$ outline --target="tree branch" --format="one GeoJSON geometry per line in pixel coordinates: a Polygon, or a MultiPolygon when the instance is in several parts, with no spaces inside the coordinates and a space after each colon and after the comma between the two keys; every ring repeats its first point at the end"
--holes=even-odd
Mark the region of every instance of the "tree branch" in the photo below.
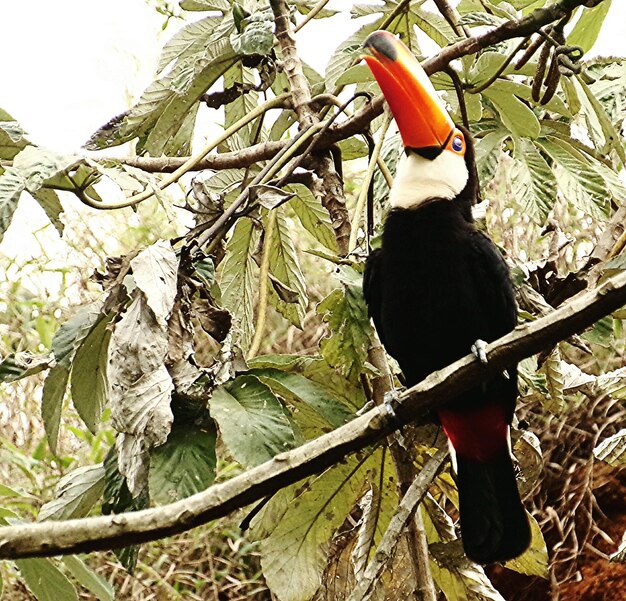
{"type": "Polygon", "coordinates": [[[372,444],[401,425],[415,420],[426,412],[443,404],[479,382],[488,379],[514,363],[589,327],[599,319],[626,304],[626,272],[621,272],[598,287],[574,297],[550,314],[520,327],[487,347],[489,362],[483,366],[472,354],[427,377],[424,381],[401,394],[394,402],[393,414],[386,406],[375,408],[336,430],[285,453],[234,478],[181,501],[156,508],[122,514],[64,521],[23,524],[0,528],[0,559],[55,555],[106,549],[154,540],[182,532],[228,514],[303,478],[332,466],[350,453],[372,444]]]}

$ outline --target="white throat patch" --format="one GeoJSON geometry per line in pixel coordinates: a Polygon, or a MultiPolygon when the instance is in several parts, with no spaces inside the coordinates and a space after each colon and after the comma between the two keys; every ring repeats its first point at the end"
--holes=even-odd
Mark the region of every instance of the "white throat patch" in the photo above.
{"type": "Polygon", "coordinates": [[[437,198],[452,200],[463,190],[467,182],[469,175],[464,157],[449,150],[445,150],[434,160],[427,159],[413,152],[403,156],[398,163],[396,176],[389,197],[389,202],[392,208],[415,208],[427,200],[437,198]]]}

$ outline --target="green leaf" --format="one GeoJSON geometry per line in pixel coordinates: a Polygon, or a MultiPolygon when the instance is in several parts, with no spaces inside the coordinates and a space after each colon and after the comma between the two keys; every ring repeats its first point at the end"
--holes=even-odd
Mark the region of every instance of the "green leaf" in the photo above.
{"type": "Polygon", "coordinates": [[[614,467],[620,467],[626,465],[626,429],[622,429],[617,433],[603,440],[593,451],[596,458],[605,462],[614,467]]]}
{"type": "Polygon", "coordinates": [[[20,151],[28,145],[28,141],[26,138],[26,133],[19,124],[18,122],[13,119],[4,111],[0,108],[0,159],[9,161],[13,159],[20,151]]]}
{"type": "Polygon", "coordinates": [[[179,5],[181,9],[192,11],[204,11],[215,10],[223,12],[227,12],[231,10],[231,3],[227,0],[180,0],[179,5]]]}
{"type": "Polygon", "coordinates": [[[44,382],[41,411],[45,430],[50,448],[52,453],[56,454],[58,439],[58,434],[60,423],[63,402],[69,376],[69,368],[61,364],[58,364],[50,370],[44,382]]]}
{"type": "Polygon", "coordinates": [[[529,547],[523,554],[516,558],[505,563],[505,567],[525,575],[532,576],[537,576],[547,580],[549,579],[549,561],[547,549],[545,541],[539,525],[534,517],[527,513],[527,517],[530,523],[531,529],[531,543],[529,547]]]}
{"type": "Polygon", "coordinates": [[[285,398],[291,402],[295,399],[309,406],[319,414],[333,428],[343,425],[353,417],[353,412],[336,398],[330,391],[321,385],[299,374],[286,372],[279,369],[265,368],[267,369],[253,369],[248,373],[255,376],[265,383],[277,394],[285,398]]]}
{"type": "Polygon", "coordinates": [[[511,136],[507,130],[501,128],[495,131],[491,131],[477,141],[475,145],[476,163],[481,186],[486,187],[493,179],[497,170],[504,140],[511,136]]]}
{"type": "Polygon", "coordinates": [[[363,491],[369,470],[375,470],[375,461],[366,456],[351,455],[343,462],[331,468],[304,486],[304,490],[293,499],[269,536],[261,543],[261,565],[269,587],[282,601],[309,601],[319,588],[326,560],[326,545],[337,528],[342,524],[363,491]]]}
{"type": "Polygon", "coordinates": [[[416,25],[420,29],[437,44],[443,48],[453,41],[456,37],[451,27],[445,19],[438,13],[431,12],[418,7],[410,10],[408,14],[409,21],[412,25],[416,25]]]}
{"type": "Polygon", "coordinates": [[[586,52],[592,49],[599,35],[604,21],[611,5],[611,0],[605,0],[598,5],[592,8],[584,8],[582,13],[571,32],[567,37],[567,44],[571,46],[579,46],[586,52]]]}
{"type": "Polygon", "coordinates": [[[376,81],[371,71],[367,65],[360,63],[349,68],[339,76],[336,82],[336,86],[341,86],[358,83],[371,82],[376,81]]]}
{"type": "Polygon", "coordinates": [[[26,189],[26,182],[25,178],[19,170],[8,166],[0,176],[0,243],[4,235],[11,223],[22,192],[26,189]]]}
{"type": "Polygon", "coordinates": [[[60,216],[64,211],[57,194],[54,190],[47,188],[42,188],[34,193],[33,197],[43,209],[53,225],[59,234],[62,235],[64,228],[64,223],[61,221],[60,216]]]}
{"type": "Polygon", "coordinates": [[[512,194],[526,214],[540,224],[544,223],[556,200],[557,185],[556,180],[552,171],[533,143],[528,140],[515,138],[515,148],[514,155],[515,161],[511,174],[512,194]]]}
{"type": "Polygon", "coordinates": [[[105,487],[105,471],[102,464],[77,468],[65,475],[58,483],[56,489],[56,498],[41,507],[38,517],[38,521],[53,520],[60,520],[85,517],[101,497],[105,487]]]}
{"type": "Polygon", "coordinates": [[[255,297],[255,283],[258,269],[253,257],[258,237],[252,220],[243,217],[238,222],[226,247],[226,255],[220,267],[221,279],[222,300],[224,307],[231,312],[234,322],[234,330],[240,346],[243,350],[247,349],[251,341],[253,329],[253,309],[255,297]]]}
{"type": "Polygon", "coordinates": [[[379,18],[374,22],[363,26],[339,45],[330,57],[326,70],[325,76],[326,84],[326,90],[333,92],[340,77],[355,63],[357,58],[362,51],[362,45],[368,35],[378,29],[381,19],[379,18]]]}
{"type": "Polygon", "coordinates": [[[275,293],[270,296],[271,302],[280,313],[293,324],[301,328],[308,300],[306,285],[299,263],[294,242],[290,234],[291,227],[285,214],[285,208],[275,208],[275,220],[274,233],[269,251],[269,273],[284,286],[290,290],[295,291],[295,302],[286,302],[275,293]]]}
{"type": "Polygon", "coordinates": [[[268,387],[255,377],[243,375],[215,390],[209,404],[211,414],[217,423],[224,443],[234,458],[245,467],[251,467],[263,463],[277,454],[288,450],[294,446],[294,433],[286,413],[281,404],[268,387]]]}
{"type": "Polygon", "coordinates": [[[328,212],[308,188],[302,184],[292,184],[285,188],[297,195],[289,201],[289,206],[291,207],[305,229],[321,244],[332,252],[337,252],[336,240],[328,212]]]}
{"type": "Polygon", "coordinates": [[[540,139],[536,142],[556,164],[557,168],[553,170],[559,187],[567,202],[588,214],[598,217],[604,217],[607,209],[607,199],[605,182],[593,168],[589,159],[563,140],[549,136],[540,139]]]}
{"type": "Polygon", "coordinates": [[[230,35],[230,41],[233,48],[236,53],[246,55],[268,55],[272,49],[274,40],[274,24],[270,17],[271,13],[267,11],[261,11],[241,20],[240,26],[242,30],[240,34],[237,30],[230,35]]]}
{"type": "Polygon", "coordinates": [[[361,288],[354,285],[346,285],[341,289],[336,289],[327,296],[317,307],[317,312],[322,315],[329,328],[329,335],[321,340],[320,349],[323,357],[332,366],[337,368],[340,372],[351,380],[357,380],[362,372],[373,331],[369,319],[361,288]]]}
{"type": "Polygon", "coordinates": [[[545,398],[543,402],[544,408],[551,413],[557,415],[561,414],[565,408],[564,387],[564,375],[561,354],[557,345],[546,359],[539,371],[546,376],[546,382],[549,394],[549,397],[545,398]]]}
{"type": "Polygon", "coordinates": [[[483,91],[483,95],[489,99],[496,109],[503,124],[511,133],[519,137],[524,137],[535,138],[539,136],[541,130],[539,122],[533,111],[514,95],[501,92],[495,86],[491,86],[483,91]]]}
{"type": "Polygon", "coordinates": [[[99,305],[91,305],[81,310],[69,320],[62,324],[55,334],[52,343],[52,350],[56,359],[59,364],[69,368],[72,362],[77,349],[78,349],[90,332],[93,326],[100,318],[99,305]]]}
{"type": "MultiPolygon", "coordinates": [[[[607,146],[611,149],[615,150],[621,161],[626,167],[626,153],[624,149],[622,137],[613,124],[602,105],[591,90],[579,76],[575,83],[581,87],[591,106],[600,124],[607,146]]],[[[601,8],[602,4],[595,8],[601,8]]]]}
{"type": "Polygon", "coordinates": [[[53,564],[51,560],[43,558],[33,558],[16,560],[15,563],[28,588],[39,601],[78,601],[78,596],[75,587],[63,573],[53,564]]]}
{"type": "MultiPolygon", "coordinates": [[[[225,118],[225,127],[229,127],[256,108],[260,94],[256,91],[252,90],[245,93],[241,92],[235,100],[226,104],[224,108],[225,118]]],[[[228,89],[236,83],[244,84],[252,86],[256,85],[254,73],[252,69],[243,66],[241,62],[238,62],[224,73],[224,88],[228,89]]],[[[246,144],[252,143],[250,136],[253,124],[249,124],[239,132],[243,135],[246,144]]],[[[271,30],[269,35],[272,36],[271,30]]]]}
{"type": "Polygon", "coordinates": [[[486,51],[481,54],[472,68],[469,75],[468,81],[472,86],[477,87],[484,83],[498,71],[507,59],[506,55],[493,51],[486,51]]]}
{"type": "Polygon", "coordinates": [[[108,391],[107,375],[108,349],[111,333],[109,327],[113,315],[101,317],[94,325],[76,352],[72,367],[71,378],[71,391],[73,404],[81,418],[89,430],[94,434],[97,430],[99,421],[107,401],[108,391]]]}
{"type": "Polygon", "coordinates": [[[88,590],[100,601],[114,601],[115,594],[113,589],[107,581],[91,569],[76,555],[69,555],[62,558],[64,564],[79,583],[88,590]]]}
{"type": "Polygon", "coordinates": [[[152,498],[158,503],[163,504],[174,502],[190,496],[205,489],[212,484],[215,478],[216,458],[215,450],[216,440],[216,432],[213,427],[207,428],[199,427],[194,424],[183,424],[179,426],[175,423],[165,444],[155,448],[151,451],[149,483],[152,498]]]}

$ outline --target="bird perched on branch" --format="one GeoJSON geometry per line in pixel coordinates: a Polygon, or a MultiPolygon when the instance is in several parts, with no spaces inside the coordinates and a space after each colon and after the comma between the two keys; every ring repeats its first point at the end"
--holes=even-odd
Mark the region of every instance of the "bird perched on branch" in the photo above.
{"type": "MultiPolygon", "coordinates": [[[[378,30],[366,39],[364,57],[379,84],[398,125],[405,149],[389,197],[391,209],[384,225],[381,248],[372,252],[367,260],[364,278],[364,293],[371,318],[388,353],[398,361],[408,386],[413,386],[432,372],[444,367],[472,351],[485,362],[485,344],[511,331],[516,326],[516,305],[508,268],[495,244],[474,226],[471,209],[478,195],[478,181],[471,136],[465,128],[455,126],[423,69],[404,44],[388,32],[378,30]]],[[[517,488],[511,453],[510,430],[517,394],[517,366],[512,366],[499,376],[473,387],[436,412],[451,445],[459,493],[461,535],[467,557],[480,564],[506,561],[519,555],[530,545],[530,525],[517,488]]]]}

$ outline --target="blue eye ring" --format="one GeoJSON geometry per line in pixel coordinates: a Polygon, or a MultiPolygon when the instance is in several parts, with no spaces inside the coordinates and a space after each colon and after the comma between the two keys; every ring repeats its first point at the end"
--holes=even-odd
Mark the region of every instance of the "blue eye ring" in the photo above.
{"type": "Polygon", "coordinates": [[[453,150],[457,152],[460,152],[463,148],[463,140],[461,136],[456,134],[453,138],[451,145],[453,150]]]}

